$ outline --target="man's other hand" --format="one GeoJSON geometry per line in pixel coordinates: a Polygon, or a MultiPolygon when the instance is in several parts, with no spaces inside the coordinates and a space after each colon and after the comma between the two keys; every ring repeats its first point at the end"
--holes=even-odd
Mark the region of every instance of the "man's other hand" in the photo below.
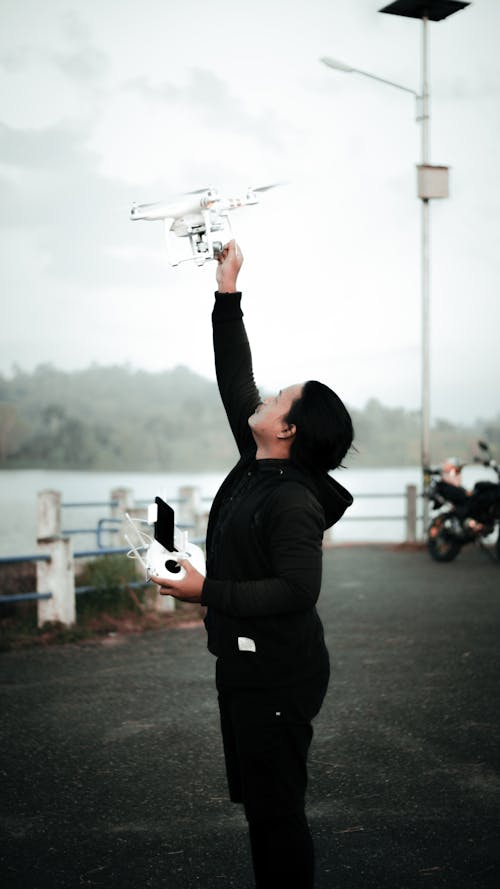
{"type": "Polygon", "coordinates": [[[183,560],[179,559],[178,563],[185,571],[185,577],[179,581],[162,578],[158,576],[150,575],[150,580],[159,585],[159,592],[163,595],[170,595],[180,600],[191,603],[200,603],[204,580],[204,576],[194,568],[188,560],[183,560]]]}

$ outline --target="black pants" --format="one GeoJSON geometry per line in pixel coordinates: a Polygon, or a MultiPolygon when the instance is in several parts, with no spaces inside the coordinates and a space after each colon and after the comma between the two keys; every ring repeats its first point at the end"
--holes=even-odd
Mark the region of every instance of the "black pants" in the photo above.
{"type": "Polygon", "coordinates": [[[248,822],[253,864],[257,889],[312,889],[314,881],[314,850],[305,811],[305,796],[307,784],[307,757],[313,734],[311,721],[319,711],[327,688],[329,671],[326,666],[324,671],[309,681],[292,687],[272,689],[219,689],[219,707],[229,793],[232,801],[243,804],[248,822]]]}

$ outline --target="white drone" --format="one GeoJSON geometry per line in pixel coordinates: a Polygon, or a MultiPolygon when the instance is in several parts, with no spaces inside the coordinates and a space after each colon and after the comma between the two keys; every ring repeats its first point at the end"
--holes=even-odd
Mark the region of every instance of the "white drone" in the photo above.
{"type": "Polygon", "coordinates": [[[229,218],[229,211],[245,206],[257,204],[259,200],[257,194],[275,187],[276,183],[270,185],[248,188],[243,196],[227,197],[220,194],[215,188],[211,187],[187,193],[171,203],[133,204],[130,215],[132,220],[164,221],[167,253],[170,265],[176,267],[179,263],[193,260],[199,267],[208,259],[216,259],[222,248],[224,242],[230,237],[231,229],[229,218]],[[190,255],[180,256],[177,249],[177,238],[189,238],[191,250],[190,255]],[[217,240],[213,238],[213,233],[220,233],[217,240]]]}

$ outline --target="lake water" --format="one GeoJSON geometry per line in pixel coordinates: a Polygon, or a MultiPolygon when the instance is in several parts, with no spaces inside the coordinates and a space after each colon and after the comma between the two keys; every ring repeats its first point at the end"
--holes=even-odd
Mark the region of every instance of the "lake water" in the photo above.
{"type": "MultiPolygon", "coordinates": [[[[131,489],[137,501],[152,501],[157,494],[167,500],[178,496],[179,486],[194,485],[198,487],[202,497],[212,498],[226,473],[164,473],[88,472],[38,470],[0,471],[0,556],[32,554],[36,552],[36,508],[37,492],[48,489],[60,491],[63,503],[81,503],[91,501],[109,501],[113,488],[123,487],[131,489]]],[[[333,531],[332,539],[337,542],[360,542],[403,541],[405,533],[405,489],[408,484],[415,484],[420,491],[420,471],[417,466],[387,469],[351,469],[338,471],[333,476],[354,494],[355,502],[333,531]],[[362,497],[375,494],[398,495],[393,498],[362,497]],[[394,520],[389,516],[400,516],[394,520]]],[[[95,528],[99,519],[109,515],[111,510],[106,507],[64,507],[63,512],[63,529],[95,528]]],[[[78,534],[73,537],[74,550],[95,548],[96,534],[78,534]]],[[[479,474],[486,471],[472,468],[463,472],[463,483],[470,486],[479,474]]],[[[114,545],[109,534],[107,543],[114,545]]]]}

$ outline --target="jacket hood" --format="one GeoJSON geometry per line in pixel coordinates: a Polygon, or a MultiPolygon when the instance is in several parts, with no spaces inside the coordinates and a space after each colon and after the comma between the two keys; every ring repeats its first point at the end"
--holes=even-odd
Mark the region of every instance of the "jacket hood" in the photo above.
{"type": "Polygon", "coordinates": [[[349,491],[327,473],[310,473],[289,461],[268,459],[270,460],[257,461],[263,469],[274,470],[279,469],[283,474],[284,480],[297,481],[308,487],[316,497],[323,508],[325,515],[325,530],[331,527],[342,517],[344,513],[353,503],[353,498],[349,491]]]}
{"type": "Polygon", "coordinates": [[[351,506],[353,502],[353,498],[349,491],[333,478],[330,475],[326,474],[314,479],[316,485],[318,498],[325,512],[325,529],[332,527],[343,515],[347,508],[351,506]]]}

